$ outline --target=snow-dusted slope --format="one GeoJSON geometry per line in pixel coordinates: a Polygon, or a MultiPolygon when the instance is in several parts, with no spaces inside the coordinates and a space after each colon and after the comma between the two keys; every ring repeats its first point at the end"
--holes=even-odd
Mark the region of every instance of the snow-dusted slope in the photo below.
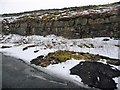
{"type": "MultiPolygon", "coordinates": [[[[120,59],[120,57],[118,57],[118,52],[120,49],[120,45],[119,40],[115,40],[108,37],[89,38],[81,39],[66,39],[62,37],[58,37],[54,35],[50,35],[45,37],[41,36],[31,35],[33,36],[23,36],[11,34],[9,35],[0,35],[0,52],[2,52],[4,54],[16,57],[17,58],[24,60],[26,63],[30,64],[30,61],[35,58],[41,55],[42,55],[46,56],[48,53],[57,51],[58,50],[65,50],[79,52],[87,52],[93,54],[97,54],[109,57],[111,58],[120,59]],[[22,50],[26,47],[29,47],[25,50],[22,50]],[[8,46],[12,46],[11,47],[7,48],[8,46]],[[39,52],[34,52],[37,50],[39,52]],[[31,47],[29,46],[33,46],[31,47]]],[[[43,71],[52,75],[58,76],[58,77],[69,80],[70,81],[74,82],[85,87],[86,87],[81,81],[81,79],[76,75],[70,75],[70,69],[78,64],[82,61],[85,61],[83,60],[77,60],[71,59],[73,60],[68,60],[68,61],[57,64],[51,65],[48,66],[43,68],[44,67],[39,66],[31,65],[43,71]]],[[[118,82],[117,79],[116,80],[115,78],[116,82],[118,82]]]]}
{"type": "MultiPolygon", "coordinates": [[[[59,50],[66,50],[78,52],[88,52],[92,54],[97,54],[110,57],[112,58],[116,58],[116,59],[120,58],[119,56],[118,58],[118,52],[120,48],[119,45],[119,40],[115,40],[108,37],[102,37],[92,38],[76,39],[67,39],[62,37],[58,37],[54,35],[49,35],[45,37],[41,36],[34,35],[30,36],[23,36],[11,34],[9,35],[5,35],[0,37],[1,41],[0,40],[1,46],[7,44],[12,44],[13,47],[8,49],[2,49],[2,51],[4,51],[16,48],[16,46],[19,47],[23,48],[24,47],[31,45],[38,45],[35,47],[29,48],[28,50],[24,51],[22,51],[22,53],[27,51],[30,50],[37,50],[37,49],[41,50],[45,50],[49,49],[54,51],[59,50]],[[105,39],[108,39],[106,42],[105,39]]],[[[19,51],[18,53],[20,53],[19,51]]]]}

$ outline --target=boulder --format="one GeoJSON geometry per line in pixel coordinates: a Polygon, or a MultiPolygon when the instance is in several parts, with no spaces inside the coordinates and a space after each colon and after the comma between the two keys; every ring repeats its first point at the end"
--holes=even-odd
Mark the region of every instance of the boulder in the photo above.
{"type": "Polygon", "coordinates": [[[85,61],[86,62],[81,62],[77,65],[71,69],[70,70],[70,74],[75,75],[77,75],[81,78],[83,83],[88,85],[89,86],[99,88],[103,90],[106,89],[113,90],[117,88],[116,85],[115,81],[112,79],[112,78],[120,76],[120,71],[116,69],[114,69],[109,65],[97,62],[93,62],[85,61]]]}

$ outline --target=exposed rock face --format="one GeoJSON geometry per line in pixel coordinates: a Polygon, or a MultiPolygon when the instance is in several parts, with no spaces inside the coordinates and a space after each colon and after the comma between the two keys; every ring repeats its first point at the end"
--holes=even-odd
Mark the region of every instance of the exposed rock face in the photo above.
{"type": "Polygon", "coordinates": [[[114,90],[116,88],[116,84],[114,80],[112,78],[120,76],[120,71],[116,69],[112,69],[111,66],[107,65],[97,62],[92,62],[84,61],[86,62],[81,62],[70,70],[71,72],[71,74],[80,76],[80,79],[81,77],[83,83],[88,85],[92,87],[100,88],[100,89],[104,90],[108,89],[109,90],[114,90]]]}
{"type": "MultiPolygon", "coordinates": [[[[40,15],[32,14],[32,15],[16,18],[18,19],[11,22],[7,22],[9,21],[8,19],[4,19],[2,22],[2,27],[3,33],[7,34],[8,33],[15,33],[23,35],[32,35],[30,34],[45,35],[54,34],[59,36],[63,36],[67,38],[82,38],[91,37],[102,36],[114,37],[118,38],[120,34],[120,8],[119,4],[117,5],[111,6],[111,8],[106,7],[108,8],[103,7],[102,9],[98,8],[94,10],[88,9],[87,8],[87,13],[85,13],[86,10],[79,10],[79,7],[75,9],[77,10],[69,9],[62,9],[57,11],[51,10],[53,11],[48,11],[48,13],[40,13],[40,15]]],[[[45,10],[44,12],[46,12],[45,10]]]]}

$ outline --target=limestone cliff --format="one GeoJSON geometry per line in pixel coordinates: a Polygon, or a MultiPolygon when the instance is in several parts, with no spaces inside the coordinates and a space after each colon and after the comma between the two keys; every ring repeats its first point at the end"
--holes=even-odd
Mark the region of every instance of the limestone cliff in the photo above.
{"type": "Polygon", "coordinates": [[[2,18],[5,18],[2,21],[2,30],[3,34],[13,33],[17,34],[26,35],[36,34],[37,35],[41,35],[45,36],[46,35],[53,34],[67,38],[78,38],[97,37],[105,37],[103,36],[119,38],[120,32],[120,2],[116,3],[107,5],[91,6],[75,7],[59,9],[45,10],[43,10],[28,12],[13,14],[4,14],[3,13],[2,18]]]}

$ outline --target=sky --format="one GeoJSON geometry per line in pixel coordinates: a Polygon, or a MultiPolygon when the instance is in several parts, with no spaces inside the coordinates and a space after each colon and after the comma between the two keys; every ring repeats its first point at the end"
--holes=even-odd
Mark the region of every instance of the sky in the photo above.
{"type": "Polygon", "coordinates": [[[27,11],[37,10],[44,9],[60,8],[69,7],[79,6],[92,5],[106,4],[114,2],[120,1],[120,0],[0,0],[0,14],[9,13],[15,13],[27,11]]]}

